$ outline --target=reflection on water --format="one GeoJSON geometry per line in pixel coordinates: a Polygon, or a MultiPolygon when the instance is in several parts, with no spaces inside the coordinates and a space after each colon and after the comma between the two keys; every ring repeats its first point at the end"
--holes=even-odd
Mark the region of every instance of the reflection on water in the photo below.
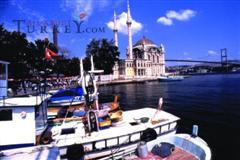
{"type": "Polygon", "coordinates": [[[223,159],[223,157],[228,157],[228,159],[238,159],[237,149],[240,144],[240,135],[238,131],[240,128],[240,74],[225,74],[221,75],[215,75],[193,76],[191,78],[187,78],[182,81],[174,82],[149,82],[141,84],[128,84],[100,87],[100,97],[103,101],[112,100],[113,98],[112,94],[120,94],[120,103],[123,109],[127,110],[145,107],[157,107],[159,97],[164,97],[164,110],[172,113],[180,117],[182,120],[179,127],[179,132],[186,132],[191,133],[192,124],[198,124],[200,128],[199,131],[200,136],[206,140],[210,146],[213,152],[213,159],[223,159]]]}

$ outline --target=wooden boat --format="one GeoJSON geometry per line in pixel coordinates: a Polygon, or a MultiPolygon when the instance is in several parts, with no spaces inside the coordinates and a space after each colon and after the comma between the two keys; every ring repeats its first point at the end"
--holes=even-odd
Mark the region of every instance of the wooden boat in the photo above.
{"type": "MultiPolygon", "coordinates": [[[[51,119],[61,118],[65,118],[65,116],[66,112],[73,113],[74,111],[83,110],[86,108],[86,104],[84,103],[76,105],[62,106],[48,106],[47,108],[48,118],[51,119]],[[62,117],[59,115],[61,111],[61,110],[65,110],[62,117]]],[[[112,112],[116,111],[120,109],[119,101],[119,97],[117,94],[114,98],[114,101],[106,103],[98,104],[100,109],[101,110],[107,110],[108,112],[112,112]]],[[[93,105],[93,108],[96,109],[96,105],[93,105]]]]}
{"type": "Polygon", "coordinates": [[[122,121],[123,119],[123,111],[119,110],[119,111],[114,112],[110,114],[110,117],[111,121],[116,122],[122,121]]]}

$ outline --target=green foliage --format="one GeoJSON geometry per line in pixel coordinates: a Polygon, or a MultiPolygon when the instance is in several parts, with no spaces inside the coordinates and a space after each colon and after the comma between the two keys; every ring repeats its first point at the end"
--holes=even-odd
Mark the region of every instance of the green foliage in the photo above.
{"type": "MultiPolygon", "coordinates": [[[[4,29],[3,25],[0,25],[0,47],[1,51],[0,56],[0,60],[6,61],[10,62],[9,69],[9,77],[17,79],[21,79],[30,78],[34,75],[38,75],[42,71],[44,71],[46,76],[53,73],[62,74],[67,75],[65,76],[79,75],[79,62],[78,58],[67,59],[63,56],[59,56],[59,57],[52,60],[45,60],[45,50],[46,46],[54,52],[58,52],[57,48],[51,43],[45,40],[41,40],[39,39],[34,42],[29,42],[26,38],[26,34],[17,32],[10,32],[4,29]]],[[[69,51],[65,48],[64,54],[69,51]]]]}
{"type": "Polygon", "coordinates": [[[0,59],[6,61],[11,62],[10,66],[9,67],[9,76],[13,76],[14,77],[19,78],[23,76],[25,77],[28,76],[29,70],[30,72],[30,67],[28,64],[28,59],[29,54],[26,46],[28,45],[28,42],[25,34],[16,32],[8,32],[8,31],[4,29],[2,25],[0,25],[0,47],[1,51],[0,55],[0,59]]]}
{"type": "Polygon", "coordinates": [[[100,69],[105,71],[103,72],[106,74],[110,74],[114,71],[112,69],[116,61],[119,61],[119,54],[118,47],[116,47],[115,48],[113,40],[109,41],[107,39],[103,39],[97,40],[93,39],[87,46],[86,53],[86,57],[84,60],[84,65],[85,69],[90,69],[90,56],[93,55],[93,59],[95,66],[96,69],[100,69]]]}
{"type": "Polygon", "coordinates": [[[75,76],[79,75],[80,67],[79,59],[75,57],[71,59],[61,58],[59,58],[56,62],[56,63],[53,68],[53,72],[58,74],[57,75],[58,77],[60,74],[64,74],[66,76],[75,76]]]}
{"type": "MultiPolygon", "coordinates": [[[[26,34],[17,32],[10,32],[4,29],[3,25],[0,25],[0,47],[1,51],[0,56],[0,60],[6,61],[10,62],[9,69],[9,77],[19,79],[31,78],[34,75],[39,75],[40,71],[45,71],[45,76],[49,76],[51,74],[57,74],[58,77],[61,73],[67,76],[74,76],[79,75],[79,59],[75,57],[71,59],[66,57],[69,52],[67,48],[60,48],[61,57],[60,55],[52,60],[45,60],[45,48],[47,47],[53,51],[58,53],[58,49],[51,43],[45,40],[41,40],[39,39],[34,42],[29,42],[26,38],[26,34]]],[[[103,69],[105,74],[110,74],[115,63],[115,62],[119,60],[119,52],[117,47],[115,47],[113,41],[108,41],[107,39],[103,39],[97,40],[93,39],[87,47],[86,52],[86,57],[83,62],[85,70],[90,70],[90,55],[93,55],[94,64],[96,69],[103,69]]]]}

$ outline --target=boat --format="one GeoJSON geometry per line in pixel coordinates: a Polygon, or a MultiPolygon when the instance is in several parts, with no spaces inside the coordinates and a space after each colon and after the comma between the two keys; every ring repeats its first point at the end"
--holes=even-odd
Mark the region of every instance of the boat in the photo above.
{"type": "Polygon", "coordinates": [[[93,71],[89,73],[81,74],[86,76],[82,82],[82,88],[89,87],[88,83],[90,82],[94,88],[92,93],[84,89],[84,92],[86,96],[86,100],[94,100],[86,103],[90,104],[87,111],[86,118],[83,118],[77,122],[73,121],[69,123],[62,122],[60,125],[50,128],[49,130],[52,134],[52,138],[58,147],[59,147],[61,158],[68,158],[71,152],[76,154],[81,153],[79,156],[85,159],[99,159],[112,158],[129,150],[136,150],[140,142],[162,138],[176,135],[177,123],[180,119],[180,118],[162,110],[163,100],[161,97],[159,100],[159,106],[156,108],[144,108],[127,111],[119,111],[111,113],[103,109],[98,107],[98,94],[93,75],[92,76],[93,71]]]}
{"type": "MultiPolygon", "coordinates": [[[[31,129],[26,130],[18,130],[17,133],[23,136],[27,132],[32,135],[31,139],[32,145],[36,145],[40,144],[43,147],[48,146],[57,147],[59,151],[59,155],[61,159],[79,159],[103,159],[111,157],[112,158],[121,155],[130,150],[136,150],[142,141],[148,142],[157,139],[164,139],[170,136],[176,136],[177,124],[180,118],[162,110],[163,100],[161,97],[159,100],[159,106],[156,108],[142,108],[134,110],[125,111],[119,110],[112,111],[108,108],[98,103],[98,90],[94,76],[95,70],[93,69],[87,72],[83,71],[82,59],[80,62],[81,74],[81,84],[85,98],[85,107],[84,109],[85,114],[80,115],[76,114],[84,110],[75,109],[72,116],[68,116],[70,111],[68,109],[61,120],[56,123],[44,123],[45,129],[36,137],[35,125],[30,125],[31,129]]],[[[40,111],[33,106],[31,110],[32,119],[22,118],[32,124],[36,123],[33,114],[40,111]]],[[[13,130],[8,127],[4,127],[5,139],[11,139],[13,130]]],[[[12,154],[16,154],[16,152],[7,150],[0,153],[0,159],[12,154]]],[[[16,112],[16,117],[19,117],[22,109],[22,105],[17,106],[8,106],[8,108],[18,108],[18,112],[16,112]]],[[[19,143],[24,143],[25,139],[17,136],[16,139],[20,138],[20,140],[13,140],[16,148],[19,143]]],[[[46,122],[46,107],[41,107],[42,114],[45,118],[41,121],[46,122]]],[[[3,146],[9,145],[9,142],[5,141],[0,141],[3,146]]],[[[11,127],[15,125],[21,126],[25,126],[24,122],[18,125],[16,121],[11,127]]],[[[43,101],[39,104],[45,104],[46,100],[42,99],[43,101]]],[[[6,147],[2,147],[2,149],[9,149],[6,147]]],[[[4,126],[7,126],[7,122],[5,122],[4,126]]],[[[2,132],[2,125],[0,125],[0,128],[2,132]]],[[[92,65],[93,67],[93,62],[91,57],[92,65]]],[[[52,121],[59,119],[58,117],[52,121]]]]}
{"type": "Polygon", "coordinates": [[[81,87],[77,87],[75,88],[65,89],[61,89],[59,90],[50,97],[48,101],[48,106],[64,106],[75,105],[82,104],[84,103],[84,99],[83,90],[81,87]]]}
{"type": "MultiPolygon", "coordinates": [[[[153,140],[149,141],[141,141],[138,145],[137,149],[133,149],[125,150],[124,152],[120,153],[114,157],[116,159],[120,158],[126,160],[147,160],[151,159],[158,160],[211,160],[211,151],[209,147],[205,141],[199,137],[198,136],[195,129],[199,126],[195,125],[194,124],[192,134],[180,134],[168,135],[163,137],[159,137],[153,140]]],[[[106,160],[112,158],[111,156],[107,156],[109,157],[102,158],[102,160],[106,160]]],[[[153,129],[153,133],[155,132],[153,129]]]]}
{"type": "Polygon", "coordinates": [[[171,75],[163,75],[159,77],[158,76],[158,80],[162,82],[167,82],[176,81],[180,81],[184,79],[184,77],[183,76],[171,75]]]}
{"type": "Polygon", "coordinates": [[[2,99],[0,101],[0,131],[1,129],[0,138],[0,150],[12,149],[22,147],[27,147],[34,146],[38,144],[42,143],[40,137],[44,134],[47,127],[47,104],[45,100],[49,97],[46,95],[39,96],[17,97],[2,99]]]}
{"type": "Polygon", "coordinates": [[[67,108],[72,110],[76,108],[82,107],[85,101],[84,94],[83,96],[83,91],[82,87],[74,87],[76,88],[65,89],[61,89],[53,93],[48,99],[48,117],[51,118],[56,117],[59,111],[63,108],[67,108]]]}

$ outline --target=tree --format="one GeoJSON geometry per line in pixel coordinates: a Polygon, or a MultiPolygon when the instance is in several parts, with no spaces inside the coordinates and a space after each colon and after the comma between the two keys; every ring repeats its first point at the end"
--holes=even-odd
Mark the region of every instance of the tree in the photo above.
{"type": "Polygon", "coordinates": [[[58,52],[56,47],[52,44],[54,43],[47,42],[49,41],[47,39],[43,40],[38,39],[38,40],[35,41],[35,43],[29,43],[28,48],[31,56],[29,60],[30,65],[31,63],[32,68],[34,71],[40,73],[38,72],[43,71],[52,70],[54,65],[57,62],[54,60],[46,60],[45,57],[45,48],[47,47],[53,51],[57,53],[58,52]]]}
{"type": "Polygon", "coordinates": [[[103,69],[105,74],[110,74],[114,71],[112,69],[116,61],[119,61],[119,54],[118,47],[114,46],[114,42],[112,40],[110,41],[106,40],[108,39],[103,39],[97,40],[93,39],[87,46],[86,53],[86,58],[84,59],[84,63],[88,64],[84,66],[84,67],[88,69],[90,68],[89,64],[90,66],[89,60],[90,62],[90,57],[92,54],[96,70],[97,69],[103,69]]]}
{"type": "Polygon", "coordinates": [[[41,70],[45,72],[44,76],[48,76],[51,73],[63,74],[67,76],[74,76],[79,75],[79,59],[75,57],[73,58],[66,58],[70,51],[66,48],[63,47],[58,50],[62,55],[57,57],[52,60],[45,60],[45,48],[47,47],[51,50],[57,53],[58,49],[51,43],[47,39],[43,40],[38,39],[33,42],[29,42],[26,38],[26,34],[14,31],[12,32],[7,31],[0,23],[0,47],[1,51],[0,56],[0,60],[6,61],[10,62],[9,69],[9,77],[16,79],[25,79],[32,78],[32,75],[40,75],[41,70]]]}
{"type": "Polygon", "coordinates": [[[3,25],[0,25],[0,48],[1,50],[0,59],[6,61],[10,62],[9,69],[9,77],[19,78],[28,77],[30,69],[28,64],[28,60],[29,54],[28,56],[27,48],[28,42],[26,38],[26,34],[17,32],[16,31],[12,32],[8,32],[8,31],[4,29],[3,25]]]}
{"type": "Polygon", "coordinates": [[[71,72],[71,74],[69,75],[75,76],[80,75],[80,62],[78,58],[77,57],[73,57],[70,62],[69,69],[71,72]]]}
{"type": "Polygon", "coordinates": [[[57,50],[52,43],[47,42],[49,41],[43,40],[36,40],[35,43],[29,42],[26,38],[26,34],[14,31],[10,32],[5,29],[4,29],[3,25],[0,25],[0,50],[1,48],[0,60],[2,60],[10,62],[9,69],[9,77],[17,79],[23,79],[32,77],[32,74],[35,72],[45,71],[47,69],[51,69],[53,65],[54,65],[52,61],[46,61],[44,57],[45,53],[45,47],[47,46],[52,50],[56,52],[57,52],[57,50]]]}

